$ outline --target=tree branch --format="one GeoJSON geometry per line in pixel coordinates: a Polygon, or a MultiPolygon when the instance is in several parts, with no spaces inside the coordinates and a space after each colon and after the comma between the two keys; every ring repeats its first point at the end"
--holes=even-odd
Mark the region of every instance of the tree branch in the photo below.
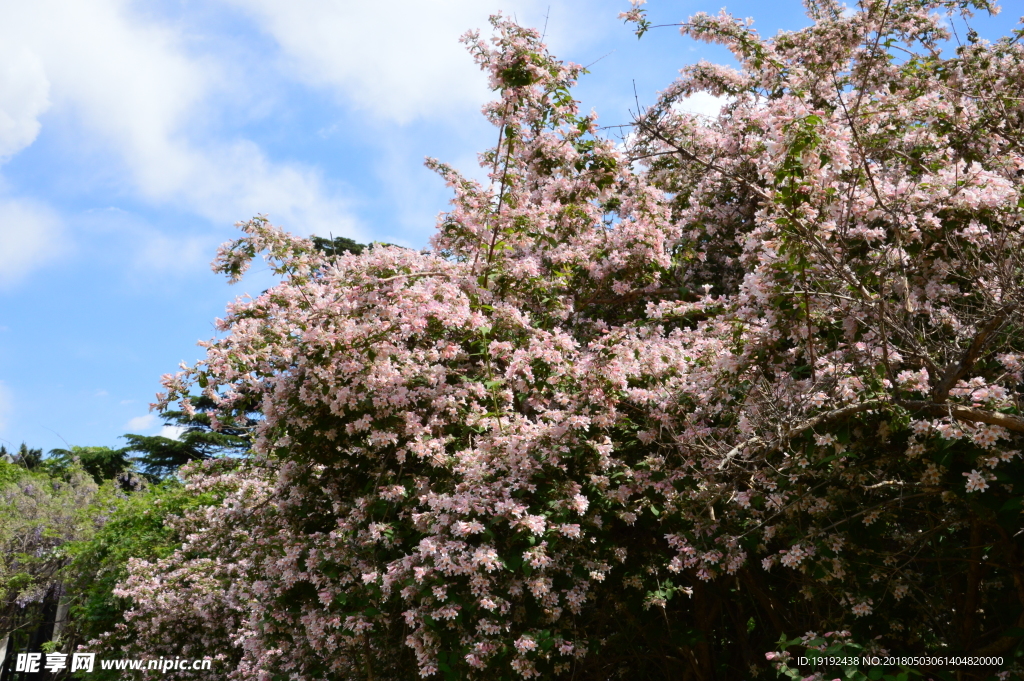
{"type": "Polygon", "coordinates": [[[1015,309],[1016,305],[1005,306],[991,319],[982,328],[974,338],[971,344],[958,363],[947,368],[942,377],[932,391],[932,400],[937,403],[944,403],[948,396],[949,391],[954,387],[957,381],[969,371],[992,337],[1004,323],[1011,312],[1015,309]]]}
{"type": "Polygon", "coordinates": [[[1019,416],[948,403],[913,401],[898,401],[899,405],[911,410],[924,412],[936,416],[949,416],[960,420],[972,422],[979,422],[1003,427],[1010,431],[1024,433],[1024,419],[1019,416]]]}

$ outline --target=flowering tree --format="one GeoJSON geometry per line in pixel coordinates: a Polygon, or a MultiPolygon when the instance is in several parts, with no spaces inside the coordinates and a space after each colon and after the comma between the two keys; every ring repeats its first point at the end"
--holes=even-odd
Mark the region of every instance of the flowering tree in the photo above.
{"type": "MultiPolygon", "coordinates": [[[[728,15],[697,15],[681,26],[684,34],[730,47],[741,68],[692,65],[638,119],[624,146],[600,137],[595,116],[580,115],[569,89],[583,69],[551,58],[536,33],[499,18],[491,44],[470,33],[465,41],[501,96],[484,111],[500,131],[499,144],[480,158],[492,181],[484,186],[433,160],[456,195],[427,252],[383,246],[334,257],[256,217],[220,254],[215,266],[236,280],[259,253],[267,257],[283,281],[257,298],[232,304],[204,361],[166,380],[159,407],[188,407],[194,386],[219,405],[215,421],[230,427],[259,404],[251,461],[193,467],[189,484],[225,499],[183,520],[184,548],[164,561],[135,564],[122,592],[137,604],[116,639],[149,651],[181,654],[178,644],[228,661],[233,678],[614,678],[744,678],[787,656],[774,643],[783,634],[840,629],[875,652],[1001,655],[1010,666],[1024,620],[1019,439],[1024,430],[1018,402],[1024,347],[1021,337],[1024,54],[1018,34],[994,43],[970,39],[948,55],[942,12],[967,19],[970,9],[993,10],[984,0],[864,0],[850,13],[831,0],[810,0],[811,28],[766,39],[728,15]],[[728,98],[713,120],[682,113],[675,104],[697,91],[728,98]]],[[[636,2],[626,19],[650,26],[636,2]]]]}

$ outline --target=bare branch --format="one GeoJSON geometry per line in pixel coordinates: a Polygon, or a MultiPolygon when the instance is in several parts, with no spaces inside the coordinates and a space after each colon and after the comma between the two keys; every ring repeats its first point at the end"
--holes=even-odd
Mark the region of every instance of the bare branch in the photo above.
{"type": "Polygon", "coordinates": [[[971,344],[958,363],[947,368],[939,382],[932,391],[933,402],[942,403],[947,399],[949,391],[954,387],[957,381],[969,371],[988,343],[1017,305],[1004,306],[976,335],[971,344]]]}

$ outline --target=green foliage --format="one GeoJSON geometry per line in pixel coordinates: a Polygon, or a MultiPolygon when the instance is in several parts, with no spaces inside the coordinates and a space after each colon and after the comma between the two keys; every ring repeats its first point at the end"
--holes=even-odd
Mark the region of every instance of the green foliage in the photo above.
{"type": "Polygon", "coordinates": [[[50,451],[50,457],[45,462],[46,468],[53,473],[59,475],[65,474],[77,464],[98,484],[106,480],[114,480],[119,476],[132,470],[133,464],[129,457],[126,449],[114,449],[107,447],[87,447],[73,446],[69,449],[55,449],[50,451]]]}
{"type": "Polygon", "coordinates": [[[0,455],[0,489],[13,482],[19,479],[23,473],[23,469],[0,455]]]}

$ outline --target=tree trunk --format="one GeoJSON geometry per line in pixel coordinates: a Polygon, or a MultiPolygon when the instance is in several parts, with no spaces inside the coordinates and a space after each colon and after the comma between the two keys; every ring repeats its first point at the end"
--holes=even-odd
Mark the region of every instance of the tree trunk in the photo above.
{"type": "Polygon", "coordinates": [[[4,635],[2,639],[0,639],[0,679],[2,679],[4,675],[3,671],[7,655],[7,650],[10,637],[9,635],[4,635]]]}
{"type": "Polygon", "coordinates": [[[71,601],[61,581],[56,587],[58,594],[58,602],[52,635],[52,640],[59,640],[68,622],[68,617],[71,601]]]}

